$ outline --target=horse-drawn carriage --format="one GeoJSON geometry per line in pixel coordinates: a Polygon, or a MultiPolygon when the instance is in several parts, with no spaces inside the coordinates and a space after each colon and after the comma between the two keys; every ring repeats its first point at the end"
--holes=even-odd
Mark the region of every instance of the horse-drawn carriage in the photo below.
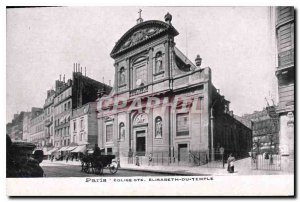
{"type": "Polygon", "coordinates": [[[90,155],[86,155],[81,158],[81,160],[82,172],[89,173],[93,173],[99,175],[99,174],[103,174],[103,170],[104,168],[108,168],[111,174],[115,174],[118,170],[118,164],[116,160],[115,159],[115,155],[102,155],[96,156],[90,155]]]}

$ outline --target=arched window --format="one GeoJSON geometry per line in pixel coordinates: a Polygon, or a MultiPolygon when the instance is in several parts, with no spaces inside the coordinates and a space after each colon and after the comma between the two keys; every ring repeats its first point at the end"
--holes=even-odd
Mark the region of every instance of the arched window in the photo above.
{"type": "Polygon", "coordinates": [[[122,121],[119,125],[119,135],[118,139],[121,140],[125,140],[125,125],[122,121]]]}
{"type": "Polygon", "coordinates": [[[162,118],[159,116],[155,118],[155,138],[162,138],[162,118]]]}
{"type": "Polygon", "coordinates": [[[122,66],[119,72],[119,83],[120,85],[125,84],[126,81],[125,68],[123,67],[122,66]]]}
{"type": "Polygon", "coordinates": [[[132,83],[132,87],[134,88],[138,88],[144,86],[148,84],[148,58],[146,55],[142,55],[132,59],[131,62],[131,67],[133,71],[131,71],[132,83]]]}
{"type": "Polygon", "coordinates": [[[161,52],[157,52],[155,56],[155,73],[159,73],[163,71],[164,70],[163,67],[162,54],[161,52]]]}

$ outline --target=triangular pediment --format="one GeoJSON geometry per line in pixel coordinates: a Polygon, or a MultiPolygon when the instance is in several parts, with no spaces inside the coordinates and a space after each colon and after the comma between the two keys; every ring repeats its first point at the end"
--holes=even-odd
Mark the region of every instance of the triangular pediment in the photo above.
{"type": "Polygon", "coordinates": [[[124,34],[118,41],[114,47],[111,53],[111,57],[114,58],[123,53],[133,48],[148,42],[149,41],[157,37],[162,36],[166,34],[170,34],[174,36],[178,35],[178,33],[176,29],[171,25],[161,21],[151,20],[153,21],[147,21],[140,23],[133,27],[124,34]]]}

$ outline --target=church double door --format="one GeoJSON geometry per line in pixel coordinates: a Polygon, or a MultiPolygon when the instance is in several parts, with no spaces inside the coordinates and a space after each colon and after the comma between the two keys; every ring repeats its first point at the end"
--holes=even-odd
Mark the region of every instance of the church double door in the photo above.
{"type": "Polygon", "coordinates": [[[136,155],[141,156],[145,156],[146,150],[146,131],[144,130],[138,130],[140,131],[136,131],[136,155]]]}

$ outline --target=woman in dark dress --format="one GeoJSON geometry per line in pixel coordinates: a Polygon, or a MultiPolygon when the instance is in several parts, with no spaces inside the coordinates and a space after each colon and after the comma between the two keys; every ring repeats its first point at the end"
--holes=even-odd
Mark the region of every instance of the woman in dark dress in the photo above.
{"type": "Polygon", "coordinates": [[[230,154],[227,161],[228,166],[227,171],[230,173],[234,173],[234,164],[235,158],[231,155],[233,154],[230,154]]]}

